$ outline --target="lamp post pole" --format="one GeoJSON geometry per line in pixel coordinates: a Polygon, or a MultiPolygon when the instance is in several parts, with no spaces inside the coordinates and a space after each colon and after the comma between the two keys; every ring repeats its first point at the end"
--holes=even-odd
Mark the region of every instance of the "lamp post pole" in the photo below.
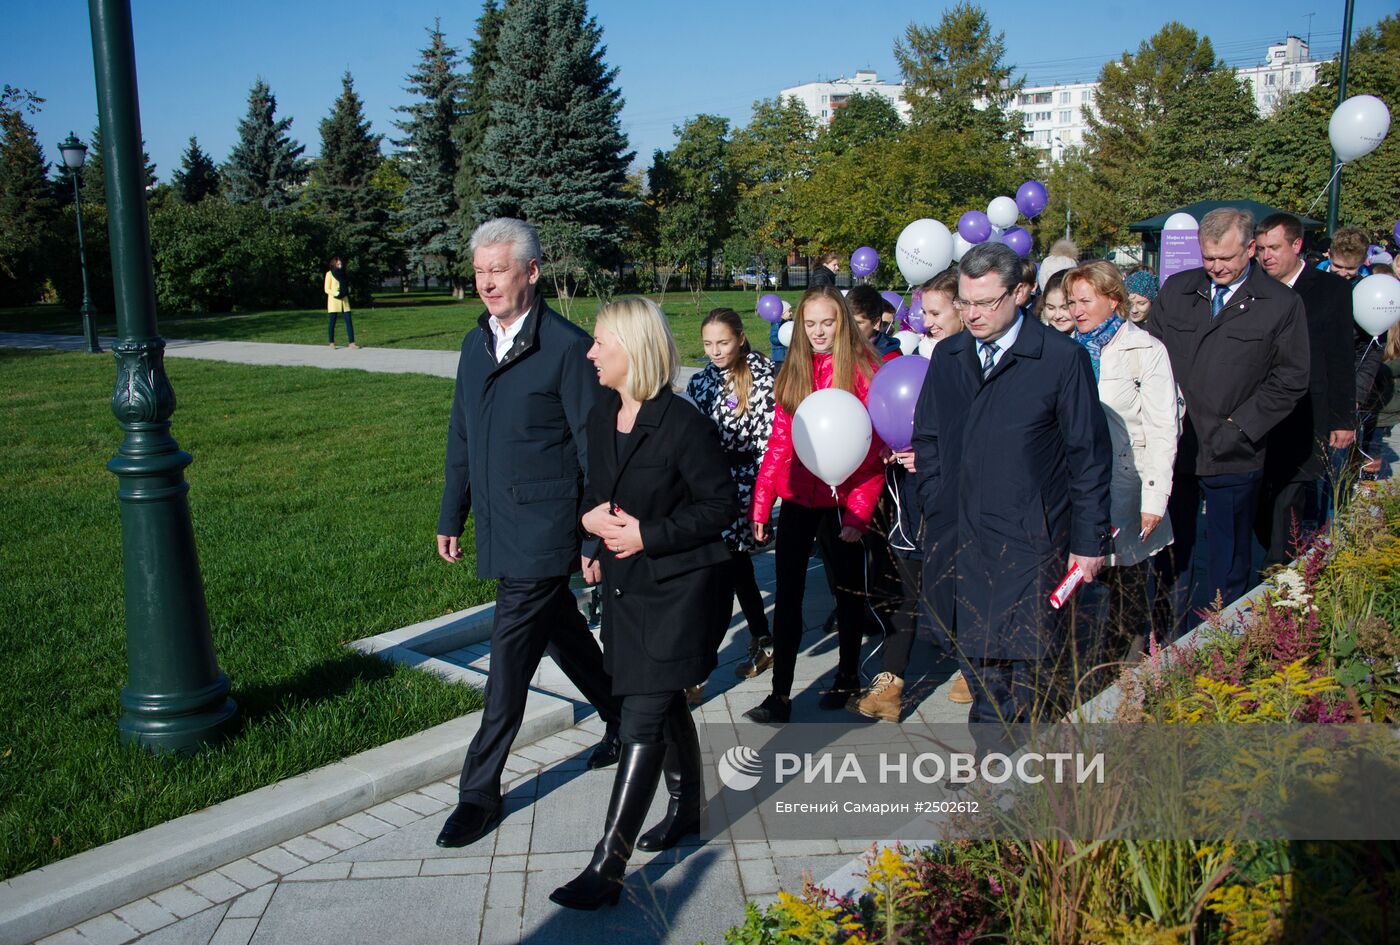
{"type": "Polygon", "coordinates": [[[184,476],[192,457],[179,448],[170,430],[176,399],[163,365],[164,342],[157,330],[147,215],[130,0],[88,0],[100,118],[103,136],[109,229],[116,300],[118,338],[113,348],[118,371],[111,407],[125,435],[108,469],[117,476],[122,536],[128,675],[120,698],[122,713],[118,725],[121,740],[156,751],[192,753],[225,737],[238,723],[238,708],[228,696],[231,683],[216,665],[184,476]]]}
{"type": "Polygon", "coordinates": [[[65,165],[69,170],[74,184],[75,212],[83,292],[81,311],[84,335],[89,353],[98,353],[102,351],[97,334],[94,309],[90,295],[88,268],[85,251],[84,230],[82,221],[79,176],[88,148],[70,131],[69,137],[58,146],[65,165]]]}
{"type": "MultiPolygon", "coordinates": [[[[1349,60],[1349,54],[1353,17],[1354,0],[1346,0],[1345,6],[1342,41],[1339,58],[1338,94],[1337,101],[1338,107],[1346,100],[1349,60]]],[[[1334,150],[1332,156],[1332,166],[1333,176],[1329,192],[1327,216],[1327,233],[1330,238],[1335,232],[1338,221],[1341,185],[1341,164],[1334,150]]]]}

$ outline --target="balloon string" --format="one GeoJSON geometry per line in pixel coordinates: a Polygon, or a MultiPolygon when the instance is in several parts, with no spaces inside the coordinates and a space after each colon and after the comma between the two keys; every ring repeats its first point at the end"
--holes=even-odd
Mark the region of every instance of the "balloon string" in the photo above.
{"type": "Polygon", "coordinates": [[[1322,190],[1322,191],[1309,207],[1305,214],[1311,214],[1318,204],[1327,193],[1333,182],[1339,174],[1345,162],[1338,161],[1332,176],[1322,190]]]}

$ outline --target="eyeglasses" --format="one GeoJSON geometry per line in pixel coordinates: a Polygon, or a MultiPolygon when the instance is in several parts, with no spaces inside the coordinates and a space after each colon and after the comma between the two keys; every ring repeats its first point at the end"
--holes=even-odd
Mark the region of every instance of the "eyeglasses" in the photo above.
{"type": "Polygon", "coordinates": [[[960,298],[954,298],[953,303],[956,310],[960,312],[990,312],[995,310],[1007,297],[1010,293],[1009,289],[993,300],[987,301],[971,301],[960,298]]]}

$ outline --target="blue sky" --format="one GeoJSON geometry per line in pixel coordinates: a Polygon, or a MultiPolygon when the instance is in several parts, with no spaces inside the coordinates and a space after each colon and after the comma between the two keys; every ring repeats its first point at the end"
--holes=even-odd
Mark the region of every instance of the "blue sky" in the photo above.
{"type": "MultiPolygon", "coordinates": [[[[280,115],[293,117],[292,134],[314,154],[319,148],[318,122],[328,113],[346,68],[352,72],[375,131],[392,135],[393,106],[407,102],[404,81],[426,39],[425,28],[438,16],[451,44],[466,51],[480,10],[479,2],[449,4],[430,0],[344,0],[336,4],[258,0],[136,0],[133,4],[143,131],[160,179],[167,180],[192,133],[219,162],[228,156],[252,81],[262,75],[277,97],[280,115]]],[[[937,23],[945,4],[813,0],[799,5],[738,2],[653,3],[642,0],[591,0],[626,103],[622,121],[640,160],[673,143],[672,127],[691,115],[710,111],[744,124],[754,100],[775,95],[782,87],[874,67],[883,78],[898,78],[891,46],[910,22],[937,23]]],[[[1135,47],[1171,18],[1211,37],[1220,56],[1235,66],[1261,61],[1267,45],[1290,33],[1312,37],[1314,55],[1331,56],[1341,43],[1341,4],[1330,0],[1275,0],[1269,4],[1190,0],[1170,3],[999,0],[986,5],[995,28],[1005,33],[1009,61],[1032,82],[1091,80],[1105,61],[1135,47]]],[[[56,145],[71,129],[86,139],[97,120],[87,5],[77,0],[9,2],[0,36],[0,81],[33,90],[48,100],[32,120],[49,159],[56,160],[56,145]]],[[[1356,32],[1395,9],[1392,0],[1356,0],[1356,32]]]]}

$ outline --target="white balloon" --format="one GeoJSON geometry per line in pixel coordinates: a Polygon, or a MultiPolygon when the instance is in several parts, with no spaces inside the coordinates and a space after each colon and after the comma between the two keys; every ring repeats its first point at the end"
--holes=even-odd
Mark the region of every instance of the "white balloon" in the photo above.
{"type": "Polygon", "coordinates": [[[968,241],[959,233],[955,232],[953,235],[953,240],[952,261],[960,261],[964,254],[974,245],[968,241]]]}
{"type": "Polygon", "coordinates": [[[1016,223],[1020,212],[1014,199],[1006,196],[998,196],[989,203],[986,212],[988,218],[994,227],[1009,228],[1016,223]]]}
{"type": "Polygon", "coordinates": [[[778,329],[777,336],[779,343],[785,347],[790,346],[793,332],[793,321],[787,321],[782,323],[778,329]]]}
{"type": "Polygon", "coordinates": [[[1375,150],[1387,135],[1390,123],[1390,112],[1383,101],[1371,95],[1358,95],[1347,99],[1335,109],[1329,122],[1329,139],[1338,159],[1344,162],[1353,161],[1375,150]]]}
{"type": "Polygon", "coordinates": [[[918,344],[918,354],[926,358],[931,358],[932,354],[937,343],[938,339],[927,336],[922,336],[918,344]]]}
{"type": "Polygon", "coordinates": [[[904,228],[896,242],[896,261],[901,272],[909,285],[919,285],[946,269],[952,263],[953,241],[951,232],[941,222],[926,218],[913,221],[904,228]]]}
{"type": "Polygon", "coordinates": [[[835,489],[857,470],[867,455],[872,441],[872,425],[865,407],[855,395],[837,388],[828,388],[811,393],[801,402],[793,417],[791,431],[794,450],[804,466],[821,480],[835,489]]]}
{"type": "Polygon", "coordinates": [[[1353,288],[1353,313],[1355,322],[1368,334],[1378,337],[1400,321],[1400,279],[1387,274],[1379,273],[1364,278],[1353,288]]]}
{"type": "Polygon", "coordinates": [[[902,330],[894,334],[895,340],[899,342],[902,355],[910,355],[917,351],[922,336],[910,330],[902,330]]]}
{"type": "Polygon", "coordinates": [[[1199,230],[1199,222],[1191,214],[1183,212],[1178,212],[1172,214],[1166,221],[1163,228],[1165,230],[1199,230]]]}

